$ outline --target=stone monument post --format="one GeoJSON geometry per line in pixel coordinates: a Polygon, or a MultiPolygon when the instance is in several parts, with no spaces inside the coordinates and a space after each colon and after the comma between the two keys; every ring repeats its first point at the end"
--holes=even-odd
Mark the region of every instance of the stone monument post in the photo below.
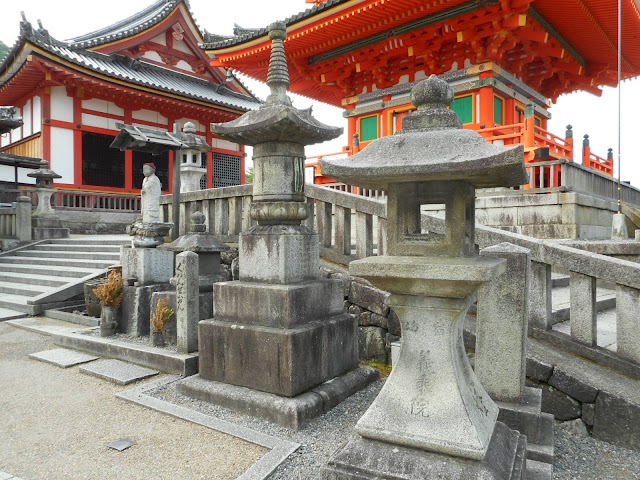
{"type": "Polygon", "coordinates": [[[387,242],[385,255],[357,260],[350,264],[350,272],[391,293],[388,302],[398,315],[402,331],[402,347],[397,364],[380,393],[354,428],[359,435],[333,454],[322,474],[328,479],[466,478],[521,479],[525,468],[526,438],[497,420],[498,409],[478,380],[467,359],[462,338],[462,321],[475,293],[484,284],[504,272],[506,261],[499,259],[478,257],[475,252],[475,188],[522,185],[527,180],[521,146],[506,149],[488,143],[476,132],[463,129],[456,113],[447,108],[453,100],[453,92],[447,83],[433,75],[414,87],[410,98],[418,110],[404,118],[402,133],[373,141],[365,150],[347,159],[321,162],[323,174],[346,183],[387,191],[387,242]],[[445,204],[445,234],[421,231],[421,206],[426,204],[445,204]]]}
{"type": "Polygon", "coordinates": [[[226,124],[211,124],[213,133],[226,140],[253,146],[254,173],[253,198],[250,215],[258,224],[239,235],[240,280],[214,284],[214,318],[199,323],[199,376],[183,380],[178,387],[183,392],[295,428],[326,411],[374,379],[374,369],[358,368],[357,326],[355,317],[343,312],[342,282],[334,279],[321,279],[319,273],[319,240],[317,234],[300,223],[310,215],[304,192],[304,146],[338,137],[343,130],[322,124],[313,118],[310,111],[294,109],[287,94],[289,79],[284,47],[286,32],[284,23],[278,21],[269,28],[272,47],[267,84],[271,90],[264,106],[226,124]],[[332,379],[330,386],[322,384],[332,379]]]}
{"type": "Polygon", "coordinates": [[[198,266],[199,268],[198,254],[192,252],[186,251],[176,255],[176,261],[175,276],[172,281],[176,288],[176,318],[177,340],[177,349],[178,353],[188,353],[197,350],[198,344],[198,336],[197,327],[199,319],[199,309],[198,266]]]}

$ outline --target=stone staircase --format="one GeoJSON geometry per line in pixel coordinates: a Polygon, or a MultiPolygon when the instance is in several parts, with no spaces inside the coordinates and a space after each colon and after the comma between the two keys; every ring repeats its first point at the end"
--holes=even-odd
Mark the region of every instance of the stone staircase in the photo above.
{"type": "Polygon", "coordinates": [[[109,266],[120,263],[119,251],[121,246],[129,242],[126,236],[92,236],[40,241],[21,248],[0,254],[0,308],[8,309],[32,315],[40,314],[45,309],[68,304],[83,293],[83,284],[87,281],[103,274],[109,266]]]}

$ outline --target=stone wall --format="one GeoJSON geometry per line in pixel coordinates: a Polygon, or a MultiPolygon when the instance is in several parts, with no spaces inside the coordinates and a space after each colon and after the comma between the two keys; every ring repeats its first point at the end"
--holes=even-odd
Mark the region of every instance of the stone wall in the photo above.
{"type": "MultiPolygon", "coordinates": [[[[563,193],[506,195],[493,197],[485,196],[476,198],[476,219],[479,224],[504,229],[512,232],[543,239],[609,239],[611,235],[612,216],[617,210],[616,202],[609,200],[574,192],[563,193]]],[[[437,205],[431,206],[423,206],[423,212],[432,215],[444,215],[437,205]]],[[[635,228],[629,220],[627,227],[632,238],[635,228]]]]}
{"type": "Polygon", "coordinates": [[[72,210],[56,209],[56,213],[66,228],[69,228],[71,233],[76,234],[122,234],[126,233],[126,227],[130,225],[140,216],[139,212],[98,211],[80,210],[72,210]]]}
{"type": "Polygon", "coordinates": [[[386,302],[390,294],[374,287],[367,281],[360,278],[352,277],[345,273],[334,272],[321,266],[321,276],[328,278],[338,278],[343,282],[344,304],[345,311],[356,316],[358,320],[358,334],[359,356],[360,360],[368,360],[383,363],[391,363],[391,343],[400,339],[400,324],[397,316],[386,302]]]}

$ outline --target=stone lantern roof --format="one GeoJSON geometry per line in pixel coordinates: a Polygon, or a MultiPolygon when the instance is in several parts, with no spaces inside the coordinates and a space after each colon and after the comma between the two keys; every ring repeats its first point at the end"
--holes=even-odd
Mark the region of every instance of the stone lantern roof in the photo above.
{"type": "Polygon", "coordinates": [[[286,25],[282,22],[276,22],[269,26],[269,35],[273,43],[267,83],[271,90],[265,104],[257,110],[250,111],[230,122],[218,124],[211,124],[212,132],[230,141],[252,146],[267,142],[291,142],[303,145],[309,145],[333,139],[341,135],[344,130],[340,127],[334,127],[326,125],[313,118],[310,109],[301,110],[293,107],[286,91],[289,85],[289,77],[283,43],[286,37],[286,25]]]}
{"type": "Polygon", "coordinates": [[[403,130],[395,135],[381,138],[373,142],[358,154],[344,159],[322,160],[321,167],[323,175],[348,183],[375,189],[387,190],[391,183],[431,181],[466,181],[476,188],[509,187],[521,185],[527,182],[528,177],[523,164],[523,145],[507,148],[489,143],[477,132],[463,129],[457,114],[448,108],[453,100],[453,92],[447,82],[433,75],[415,86],[410,99],[418,109],[403,119],[403,130]]]}
{"type": "Polygon", "coordinates": [[[216,236],[206,231],[205,216],[202,212],[194,212],[191,216],[191,223],[189,227],[189,233],[179,237],[171,243],[161,246],[162,249],[177,252],[191,251],[197,253],[213,253],[228,250],[230,247],[221,241],[217,240],[216,236]]]}
{"type": "Polygon", "coordinates": [[[27,174],[27,176],[36,179],[36,186],[52,185],[54,179],[62,178],[62,176],[56,173],[49,168],[49,163],[45,160],[40,161],[40,168],[32,172],[27,174]]]}

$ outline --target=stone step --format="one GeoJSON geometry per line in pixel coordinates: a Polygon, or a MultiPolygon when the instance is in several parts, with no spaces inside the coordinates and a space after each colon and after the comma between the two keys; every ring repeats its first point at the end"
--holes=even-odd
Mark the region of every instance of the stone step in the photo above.
{"type": "Polygon", "coordinates": [[[552,274],[552,288],[556,288],[567,287],[570,285],[570,276],[561,274],[553,273],[552,274]]]}
{"type": "Polygon", "coordinates": [[[92,268],[66,266],[54,269],[47,266],[29,263],[28,264],[6,263],[1,265],[0,270],[4,273],[2,274],[13,273],[21,274],[25,276],[33,275],[48,276],[54,278],[59,275],[61,277],[72,277],[76,279],[84,277],[94,272],[96,270],[92,268]]]}
{"type": "Polygon", "coordinates": [[[71,244],[41,244],[35,245],[31,248],[35,251],[60,252],[74,251],[91,252],[106,252],[119,254],[120,250],[120,245],[102,245],[84,244],[75,243],[71,244]]]}
{"type": "Polygon", "coordinates": [[[108,260],[112,262],[119,262],[120,258],[119,252],[102,252],[78,250],[74,251],[50,251],[28,250],[19,251],[20,256],[36,258],[55,259],[78,259],[101,260],[108,260]]]}
{"type": "Polygon", "coordinates": [[[546,463],[528,459],[526,463],[526,480],[552,480],[553,476],[553,465],[546,463]]]}
{"type": "Polygon", "coordinates": [[[23,295],[29,297],[33,297],[44,293],[49,292],[55,289],[55,287],[49,287],[37,285],[25,284],[10,282],[0,281],[0,295],[5,294],[23,295]]]}
{"type": "Polygon", "coordinates": [[[76,237],[65,239],[52,239],[48,241],[48,244],[53,244],[57,245],[64,244],[71,245],[69,244],[90,245],[108,245],[110,246],[117,245],[117,246],[130,244],[130,237],[123,236],[87,236],[87,238],[81,237],[76,237]]]}
{"type": "MultiPolygon", "coordinates": [[[[0,272],[0,281],[5,282],[13,282],[17,284],[26,284],[43,286],[48,287],[58,287],[77,280],[78,277],[68,276],[56,276],[56,272],[49,270],[48,271],[52,275],[40,274],[26,274],[22,272],[12,272],[4,271],[0,272]]],[[[44,268],[42,271],[47,272],[44,268]]],[[[85,276],[86,274],[81,275],[85,276]]]]}
{"type": "MultiPolygon", "coordinates": [[[[570,316],[570,287],[554,288],[552,293],[553,297],[552,304],[552,324],[563,322],[569,320],[570,316]]],[[[599,313],[616,307],[616,298],[614,290],[603,288],[598,288],[596,294],[596,309],[599,313]]]]}
{"type": "Polygon", "coordinates": [[[103,269],[113,265],[115,261],[111,260],[96,260],[84,259],[62,258],[36,258],[20,255],[10,256],[0,257],[0,270],[3,270],[5,264],[31,264],[55,266],[61,266],[65,267],[70,266],[93,269],[103,269]]]}

